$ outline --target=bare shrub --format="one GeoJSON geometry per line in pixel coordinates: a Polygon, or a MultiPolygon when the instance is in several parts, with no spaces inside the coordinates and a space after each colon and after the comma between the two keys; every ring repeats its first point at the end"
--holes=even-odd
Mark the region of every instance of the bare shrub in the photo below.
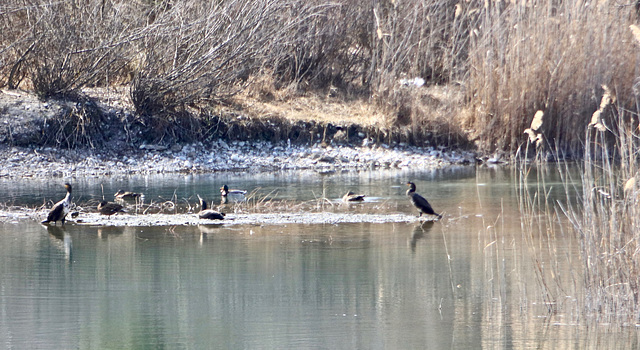
{"type": "Polygon", "coordinates": [[[10,29],[3,40],[3,46],[7,48],[3,52],[5,66],[0,68],[8,72],[6,83],[10,88],[15,88],[24,81],[42,98],[72,95],[84,86],[104,80],[109,80],[109,75],[118,71],[126,62],[124,51],[126,45],[136,37],[131,27],[131,15],[135,13],[126,2],[96,0],[85,2],[81,5],[71,2],[38,1],[34,3],[29,1],[11,0],[4,6],[3,27],[10,29]]]}
{"type": "MultiPolygon", "coordinates": [[[[241,91],[250,75],[260,71],[273,43],[282,39],[289,28],[283,20],[294,20],[295,17],[282,16],[282,12],[290,14],[291,10],[288,3],[269,0],[257,1],[236,0],[221,2],[192,1],[177,3],[161,12],[157,11],[154,23],[144,29],[145,40],[139,48],[145,55],[131,87],[131,98],[139,114],[145,118],[145,122],[158,126],[155,138],[167,137],[168,127],[184,120],[186,107],[204,104],[219,103],[241,91]]],[[[179,139],[184,135],[174,135],[179,139]]]]}
{"type": "Polygon", "coordinates": [[[41,136],[40,144],[68,148],[76,148],[80,146],[87,146],[93,148],[100,144],[103,140],[104,136],[101,131],[104,118],[100,110],[94,102],[86,98],[82,98],[77,102],[68,102],[63,109],[62,113],[54,118],[47,120],[41,136]]]}

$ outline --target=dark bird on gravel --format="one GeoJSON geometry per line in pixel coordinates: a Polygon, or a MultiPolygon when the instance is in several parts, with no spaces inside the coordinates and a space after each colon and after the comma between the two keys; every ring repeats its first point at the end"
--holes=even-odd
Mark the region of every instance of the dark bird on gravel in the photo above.
{"type": "Polygon", "coordinates": [[[342,198],[343,201],[346,202],[360,202],[364,201],[364,199],[365,195],[357,194],[351,191],[348,191],[342,198]]]}
{"type": "Polygon", "coordinates": [[[103,201],[98,204],[97,209],[98,210],[100,214],[110,216],[119,212],[125,212],[122,205],[116,203],[104,201],[103,201]]]}
{"type": "Polygon", "coordinates": [[[419,216],[422,216],[422,213],[437,216],[439,220],[443,216],[435,212],[427,200],[423,197],[415,192],[416,190],[416,185],[412,182],[407,182],[406,185],[410,187],[407,191],[406,194],[409,198],[412,204],[417,208],[419,212],[419,216]]]}
{"type": "Polygon", "coordinates": [[[72,186],[66,182],[64,186],[67,192],[66,196],[61,200],[54,205],[50,211],[46,220],[42,221],[42,224],[47,224],[51,222],[55,225],[57,221],[61,221],[61,224],[64,225],[66,217],[70,210],[70,199],[72,191],[72,186]]]}
{"type": "Polygon", "coordinates": [[[198,195],[201,207],[201,210],[198,214],[199,218],[203,219],[218,220],[223,220],[225,215],[226,214],[210,209],[208,209],[207,202],[198,195]]]}
{"type": "Polygon", "coordinates": [[[121,189],[121,190],[114,194],[114,197],[119,200],[134,199],[135,199],[141,196],[141,195],[142,194],[133,192],[125,191],[121,189]]]}

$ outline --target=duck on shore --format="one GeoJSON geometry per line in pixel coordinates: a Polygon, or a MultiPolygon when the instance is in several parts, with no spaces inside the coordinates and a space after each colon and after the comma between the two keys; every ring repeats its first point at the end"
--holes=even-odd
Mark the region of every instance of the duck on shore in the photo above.
{"type": "Polygon", "coordinates": [[[125,212],[122,205],[112,202],[103,201],[98,204],[97,209],[100,214],[110,216],[119,212],[125,212]]]}
{"type": "Polygon", "coordinates": [[[364,199],[365,195],[359,194],[355,194],[354,192],[350,191],[348,191],[342,198],[343,201],[346,202],[360,202],[364,201],[364,199]]]}
{"type": "Polygon", "coordinates": [[[422,196],[416,193],[416,185],[412,182],[407,182],[406,184],[409,188],[406,193],[410,200],[413,205],[418,209],[420,218],[424,212],[424,214],[433,215],[437,216],[439,220],[443,216],[435,212],[427,200],[422,196]]]}
{"type": "Polygon", "coordinates": [[[66,182],[64,186],[67,192],[65,197],[54,205],[48,214],[47,219],[41,222],[43,224],[47,224],[51,222],[55,225],[57,221],[61,221],[61,224],[64,225],[66,217],[70,210],[70,199],[72,192],[72,186],[66,182]]]}
{"type": "Polygon", "coordinates": [[[214,211],[216,210],[208,209],[207,202],[198,195],[199,203],[200,201],[201,208],[200,212],[198,214],[199,218],[203,219],[216,220],[223,220],[225,215],[225,213],[214,211]]]}

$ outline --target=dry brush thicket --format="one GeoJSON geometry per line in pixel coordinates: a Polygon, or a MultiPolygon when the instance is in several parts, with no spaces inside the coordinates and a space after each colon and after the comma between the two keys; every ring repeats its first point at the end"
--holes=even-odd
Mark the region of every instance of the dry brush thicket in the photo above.
{"type": "Polygon", "coordinates": [[[435,142],[461,145],[466,140],[475,141],[480,150],[513,152],[528,139],[521,133],[536,110],[543,110],[547,121],[542,131],[547,145],[574,155],[582,155],[583,134],[574,132],[586,127],[602,93],[600,85],[610,85],[625,108],[635,107],[638,48],[628,27],[637,21],[634,4],[611,1],[554,1],[382,0],[373,2],[278,0],[173,1],[165,0],[93,0],[85,1],[5,0],[0,5],[0,87],[30,89],[43,98],[55,97],[74,98],[84,87],[130,86],[130,98],[136,109],[140,123],[147,126],[154,137],[186,138],[200,132],[215,111],[211,106],[239,106],[238,93],[250,91],[259,100],[288,100],[311,94],[341,99],[347,104],[355,99],[373,102],[386,116],[383,127],[392,128],[410,142],[421,144],[423,138],[434,137],[435,142]],[[451,96],[430,94],[433,86],[448,86],[451,96]]]}

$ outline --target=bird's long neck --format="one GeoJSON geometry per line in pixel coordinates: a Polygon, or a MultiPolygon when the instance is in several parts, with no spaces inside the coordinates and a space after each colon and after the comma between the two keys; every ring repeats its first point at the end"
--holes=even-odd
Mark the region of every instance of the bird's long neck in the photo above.
{"type": "Polygon", "coordinates": [[[207,205],[206,201],[202,200],[202,206],[201,204],[202,209],[201,210],[203,211],[207,209],[207,205]]]}
{"type": "Polygon", "coordinates": [[[63,201],[68,203],[70,202],[71,192],[72,191],[67,191],[67,193],[64,199],[63,200],[63,201]]]}
{"type": "Polygon", "coordinates": [[[412,187],[408,189],[406,193],[409,196],[413,194],[414,192],[415,194],[415,189],[416,188],[412,187]]]}

